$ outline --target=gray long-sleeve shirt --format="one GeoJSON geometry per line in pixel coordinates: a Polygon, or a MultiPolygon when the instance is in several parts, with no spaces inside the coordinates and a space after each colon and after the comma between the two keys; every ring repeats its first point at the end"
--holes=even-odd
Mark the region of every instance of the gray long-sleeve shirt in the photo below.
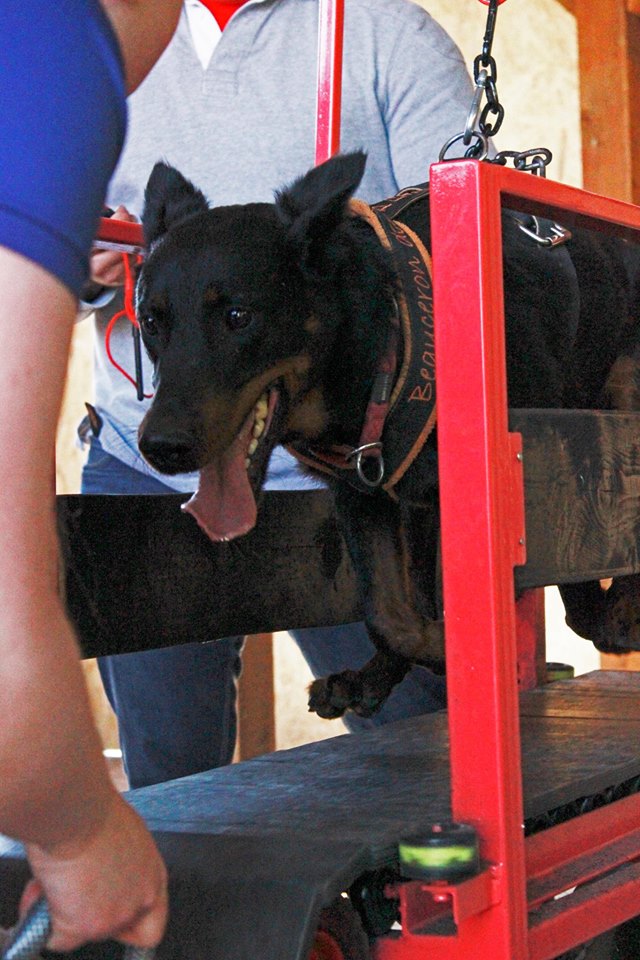
{"type": "MultiPolygon", "coordinates": [[[[272,200],[274,190],[296,179],[314,164],[315,137],[318,0],[250,0],[230,19],[205,70],[197,57],[185,12],[172,42],[145,82],[129,100],[130,115],[128,141],[110,186],[108,201],[112,207],[122,203],[133,213],[141,215],[144,186],[155,161],[163,159],[176,167],[202,190],[212,205],[272,200]]],[[[463,130],[472,97],[470,80],[459,50],[440,26],[424,10],[409,0],[345,0],[345,19],[341,151],[364,148],[369,158],[358,196],[369,203],[390,196],[404,186],[425,181],[444,141],[463,130]]],[[[142,460],[136,446],[137,428],[148,404],[137,400],[132,385],[109,363],[104,348],[104,327],[117,308],[116,300],[96,313],[95,403],[105,423],[100,438],[104,449],[136,469],[158,476],[142,460]]],[[[132,336],[127,321],[118,322],[110,344],[117,359],[128,369],[132,369],[132,336]]],[[[193,489],[196,477],[159,478],[180,491],[193,489]]],[[[289,480],[279,481],[274,468],[270,487],[290,486],[289,480]]],[[[151,385],[151,370],[146,363],[145,383],[151,385]]]]}

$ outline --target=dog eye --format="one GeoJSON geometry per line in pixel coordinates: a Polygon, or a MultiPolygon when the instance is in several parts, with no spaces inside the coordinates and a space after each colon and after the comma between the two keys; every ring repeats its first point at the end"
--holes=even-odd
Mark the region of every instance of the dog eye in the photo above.
{"type": "Polygon", "coordinates": [[[155,336],[159,333],[159,328],[155,318],[149,315],[144,315],[139,318],[140,327],[143,333],[151,337],[155,336]]]}
{"type": "Polygon", "coordinates": [[[225,321],[230,330],[238,330],[247,327],[253,319],[253,314],[248,309],[237,307],[233,307],[226,312],[225,321]]]}

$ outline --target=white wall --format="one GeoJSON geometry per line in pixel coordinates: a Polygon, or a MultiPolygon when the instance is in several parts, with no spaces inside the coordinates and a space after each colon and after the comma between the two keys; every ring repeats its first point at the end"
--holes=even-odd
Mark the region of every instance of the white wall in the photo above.
{"type": "MultiPolygon", "coordinates": [[[[493,53],[497,66],[497,87],[500,100],[505,109],[505,119],[496,140],[497,149],[525,149],[544,146],[552,150],[554,159],[548,175],[553,179],[579,186],[582,182],[580,116],[577,56],[577,37],[574,17],[555,0],[507,0],[498,9],[493,53]]],[[[487,8],[477,0],[421,0],[421,5],[444,26],[458,44],[472,73],[474,57],[481,53],[487,8]]]]}

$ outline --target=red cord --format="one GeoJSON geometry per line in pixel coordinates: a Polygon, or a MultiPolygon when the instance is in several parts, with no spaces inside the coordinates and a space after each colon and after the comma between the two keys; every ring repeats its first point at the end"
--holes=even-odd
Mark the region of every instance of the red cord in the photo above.
{"type": "MultiPolygon", "coordinates": [[[[133,301],[134,291],[134,281],[128,254],[123,254],[123,261],[125,277],[124,288],[124,308],[113,315],[108,324],[105,333],[105,347],[109,362],[137,389],[137,382],[116,360],[111,350],[110,341],[113,328],[118,320],[125,317],[135,326],[139,327],[135,312],[133,301]]],[[[152,398],[153,394],[144,393],[144,398],[152,398]]],[[[142,259],[138,257],[136,263],[142,259]]]]}

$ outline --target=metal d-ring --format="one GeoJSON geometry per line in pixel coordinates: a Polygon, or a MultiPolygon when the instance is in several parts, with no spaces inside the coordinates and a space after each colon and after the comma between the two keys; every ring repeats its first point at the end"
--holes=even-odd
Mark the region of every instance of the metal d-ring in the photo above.
{"type": "MultiPolygon", "coordinates": [[[[472,144],[465,153],[464,157],[480,160],[485,160],[488,155],[489,147],[488,138],[480,132],[476,130],[472,132],[472,136],[476,138],[476,142],[472,144]],[[473,153],[474,150],[478,150],[478,153],[473,153]]],[[[447,140],[440,151],[439,158],[441,162],[447,160],[446,155],[448,151],[456,142],[464,142],[466,132],[454,136],[447,140]]],[[[451,159],[461,159],[459,156],[451,159]]]]}
{"type": "Polygon", "coordinates": [[[346,456],[347,461],[355,458],[356,471],[361,482],[372,488],[377,488],[382,482],[384,475],[384,461],[382,455],[382,442],[373,442],[361,446],[350,451],[346,456]],[[380,453],[377,458],[378,464],[378,472],[374,479],[367,478],[363,468],[363,455],[372,450],[376,450],[380,453]]]}

